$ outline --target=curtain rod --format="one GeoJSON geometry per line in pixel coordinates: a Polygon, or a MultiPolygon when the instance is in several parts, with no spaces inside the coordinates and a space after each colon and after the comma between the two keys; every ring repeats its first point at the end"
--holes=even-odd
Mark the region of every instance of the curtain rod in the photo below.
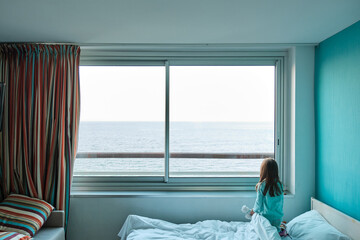
{"type": "Polygon", "coordinates": [[[41,45],[39,44],[46,45],[76,45],[80,46],[80,44],[76,43],[69,43],[53,42],[49,43],[51,42],[0,42],[0,44],[37,44],[41,45]]]}
{"type": "Polygon", "coordinates": [[[135,46],[187,46],[205,47],[220,46],[243,47],[269,46],[317,46],[319,43],[91,43],[69,42],[0,42],[0,44],[36,44],[53,45],[57,44],[66,45],[77,45],[87,47],[109,47],[116,46],[120,47],[135,46]]]}

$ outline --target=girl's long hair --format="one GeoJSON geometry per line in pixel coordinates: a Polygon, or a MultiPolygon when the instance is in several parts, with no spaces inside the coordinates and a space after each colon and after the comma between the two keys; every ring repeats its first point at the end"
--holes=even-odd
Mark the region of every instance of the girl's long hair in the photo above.
{"type": "Polygon", "coordinates": [[[265,180],[265,187],[263,191],[263,195],[265,195],[269,190],[269,195],[272,197],[281,195],[283,191],[281,182],[280,182],[278,174],[278,166],[276,162],[273,158],[265,158],[261,165],[260,172],[260,179],[256,186],[256,191],[260,190],[260,186],[265,180]]]}

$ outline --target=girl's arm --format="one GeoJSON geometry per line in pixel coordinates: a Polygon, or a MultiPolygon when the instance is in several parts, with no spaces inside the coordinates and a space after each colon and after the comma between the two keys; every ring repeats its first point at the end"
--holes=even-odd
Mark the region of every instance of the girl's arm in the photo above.
{"type": "Polygon", "coordinates": [[[262,212],[263,210],[263,197],[264,199],[263,190],[263,184],[261,184],[257,190],[257,197],[255,202],[254,207],[252,211],[258,213],[262,212]]]}

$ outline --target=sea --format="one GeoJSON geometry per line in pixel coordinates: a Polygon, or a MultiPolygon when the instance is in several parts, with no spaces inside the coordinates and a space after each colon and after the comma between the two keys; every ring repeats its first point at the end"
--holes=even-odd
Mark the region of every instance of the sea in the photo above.
{"type": "MultiPolygon", "coordinates": [[[[170,122],[170,153],[224,153],[228,154],[251,153],[274,153],[274,124],[270,122],[170,122]]],[[[165,149],[165,122],[89,122],[81,121],[80,126],[78,148],[78,153],[85,152],[95,153],[100,152],[115,152],[124,153],[128,152],[143,153],[163,153],[165,149]]],[[[188,158],[169,158],[169,169],[170,177],[220,177],[255,176],[259,175],[259,170],[262,159],[242,159],[188,158]]],[[[74,175],[105,175],[128,176],[163,176],[165,167],[164,158],[77,158],[75,162],[74,175]]]]}

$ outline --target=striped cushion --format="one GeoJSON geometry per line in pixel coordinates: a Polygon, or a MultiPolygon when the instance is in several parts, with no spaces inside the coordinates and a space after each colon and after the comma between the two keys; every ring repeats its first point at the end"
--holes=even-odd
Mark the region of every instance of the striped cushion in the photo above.
{"type": "Polygon", "coordinates": [[[0,232],[0,240],[24,240],[31,239],[31,237],[30,236],[26,236],[22,234],[14,232],[0,232]]]}
{"type": "Polygon", "coordinates": [[[33,237],[38,230],[39,230],[51,213],[53,211],[54,207],[48,203],[42,200],[21,195],[15,194],[10,194],[0,205],[0,231],[15,232],[19,233],[33,237]]]}

